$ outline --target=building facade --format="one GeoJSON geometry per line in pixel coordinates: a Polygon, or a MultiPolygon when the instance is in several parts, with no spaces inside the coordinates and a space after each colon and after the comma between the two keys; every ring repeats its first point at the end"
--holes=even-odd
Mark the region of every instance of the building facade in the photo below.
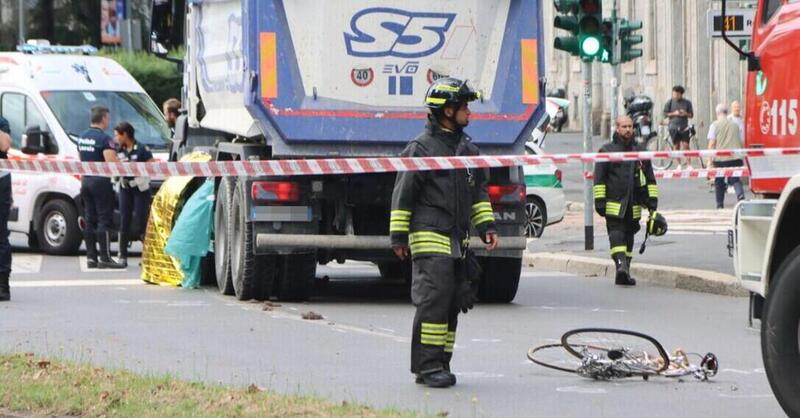
{"type": "MultiPolygon", "coordinates": [[[[695,113],[694,123],[703,143],[717,103],[742,99],[747,75],[745,62],[721,39],[710,38],[708,28],[708,11],[720,7],[720,2],[713,0],[617,0],[619,17],[642,21],[644,26],[639,32],[645,40],[639,46],[643,51],[643,57],[621,65],[619,112],[624,113],[621,97],[627,93],[646,94],[654,100],[654,121],[661,121],[663,106],[670,97],[672,87],[679,84],[686,88],[686,97],[693,102],[695,113]]],[[[582,125],[582,62],[567,53],[553,48],[554,36],[564,36],[567,32],[553,29],[553,20],[556,15],[552,1],[543,1],[543,9],[545,25],[547,86],[551,88],[565,88],[570,102],[570,129],[580,129],[582,125]]],[[[613,74],[610,65],[593,63],[592,108],[594,134],[608,133],[613,74]]],[[[755,1],[738,2],[728,1],[728,8],[754,7],[755,1]]],[[[605,0],[603,6],[605,16],[610,16],[613,0],[605,0]]]]}

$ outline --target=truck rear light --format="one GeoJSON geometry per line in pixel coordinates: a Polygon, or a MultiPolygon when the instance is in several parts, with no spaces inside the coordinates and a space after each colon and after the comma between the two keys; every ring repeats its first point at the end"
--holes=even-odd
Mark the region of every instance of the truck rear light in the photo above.
{"type": "Polygon", "coordinates": [[[524,202],[526,199],[526,190],[524,185],[513,184],[515,185],[488,185],[488,194],[492,203],[515,203],[524,202]]]}
{"type": "Polygon", "coordinates": [[[555,176],[558,182],[561,183],[562,183],[562,178],[563,174],[561,170],[560,169],[556,169],[555,172],[555,176]]]}
{"type": "Polygon", "coordinates": [[[251,196],[254,201],[259,203],[286,202],[295,202],[299,200],[300,196],[300,188],[298,184],[294,182],[282,182],[260,181],[252,182],[251,191],[251,196]]]}

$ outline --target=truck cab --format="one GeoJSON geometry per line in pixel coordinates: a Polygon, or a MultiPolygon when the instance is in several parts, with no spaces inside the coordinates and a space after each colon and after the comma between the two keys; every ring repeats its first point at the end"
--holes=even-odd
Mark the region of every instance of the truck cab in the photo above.
{"type": "MultiPolygon", "coordinates": [[[[94,56],[96,49],[90,46],[74,47],[50,46],[46,41],[18,46],[18,52],[0,53],[0,115],[9,122],[12,148],[9,152],[9,159],[44,159],[75,160],[79,158],[76,143],[78,136],[89,127],[89,112],[92,106],[102,104],[110,109],[112,127],[121,121],[128,121],[135,127],[137,140],[151,147],[154,153],[166,154],[169,142],[170,132],[158,107],[130,74],[112,59],[94,56]]],[[[49,254],[63,255],[76,253],[83,242],[78,220],[82,210],[80,199],[80,177],[67,174],[14,171],[12,175],[13,204],[9,218],[9,231],[28,235],[28,245],[49,254]]]]}
{"type": "MultiPolygon", "coordinates": [[[[729,245],[733,252],[736,275],[742,287],[750,291],[750,324],[755,319],[761,319],[762,354],[769,382],[779,402],[789,416],[800,416],[800,341],[798,331],[800,323],[800,236],[797,232],[800,224],[800,156],[771,154],[763,157],[747,158],[751,174],[751,188],[757,199],[739,203],[735,210],[729,245]]],[[[800,65],[800,2],[796,0],[759,0],[752,35],[752,51],[744,54],[749,61],[746,93],[745,142],[747,148],[791,148],[800,146],[800,82],[796,76],[796,70],[800,65]]]]}

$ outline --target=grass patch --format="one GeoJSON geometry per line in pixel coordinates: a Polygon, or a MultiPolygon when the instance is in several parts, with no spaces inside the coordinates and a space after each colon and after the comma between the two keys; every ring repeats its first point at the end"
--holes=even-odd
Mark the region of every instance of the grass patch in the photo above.
{"type": "Polygon", "coordinates": [[[28,354],[0,354],[0,417],[5,412],[19,415],[89,417],[266,417],[311,416],[337,417],[342,416],[373,417],[409,417],[417,415],[391,410],[378,410],[345,402],[338,404],[308,396],[280,395],[264,391],[253,385],[246,388],[235,388],[183,381],[167,376],[142,376],[126,371],[111,370],[67,362],[51,361],[28,354]]]}

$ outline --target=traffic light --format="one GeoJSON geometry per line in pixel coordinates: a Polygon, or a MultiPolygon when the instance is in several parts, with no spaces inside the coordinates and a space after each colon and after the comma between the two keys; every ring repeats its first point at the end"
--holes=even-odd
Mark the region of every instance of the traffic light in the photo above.
{"type": "Polygon", "coordinates": [[[579,56],[584,60],[589,61],[602,58],[604,53],[608,57],[608,52],[604,45],[603,34],[603,30],[602,7],[601,0],[580,0],[578,14],[578,30],[579,56]]]}
{"type": "Polygon", "coordinates": [[[639,21],[621,19],[619,22],[619,37],[621,54],[620,52],[619,62],[628,62],[643,56],[643,50],[639,48],[634,48],[634,46],[643,43],[643,36],[633,33],[643,28],[643,23],[639,21]]]}
{"type": "Polygon", "coordinates": [[[568,31],[573,36],[568,36],[556,37],[554,41],[554,48],[568,52],[574,56],[580,55],[578,36],[579,25],[577,16],[579,3],[579,0],[554,0],[555,9],[563,14],[554,18],[554,28],[561,29],[568,31]]]}

